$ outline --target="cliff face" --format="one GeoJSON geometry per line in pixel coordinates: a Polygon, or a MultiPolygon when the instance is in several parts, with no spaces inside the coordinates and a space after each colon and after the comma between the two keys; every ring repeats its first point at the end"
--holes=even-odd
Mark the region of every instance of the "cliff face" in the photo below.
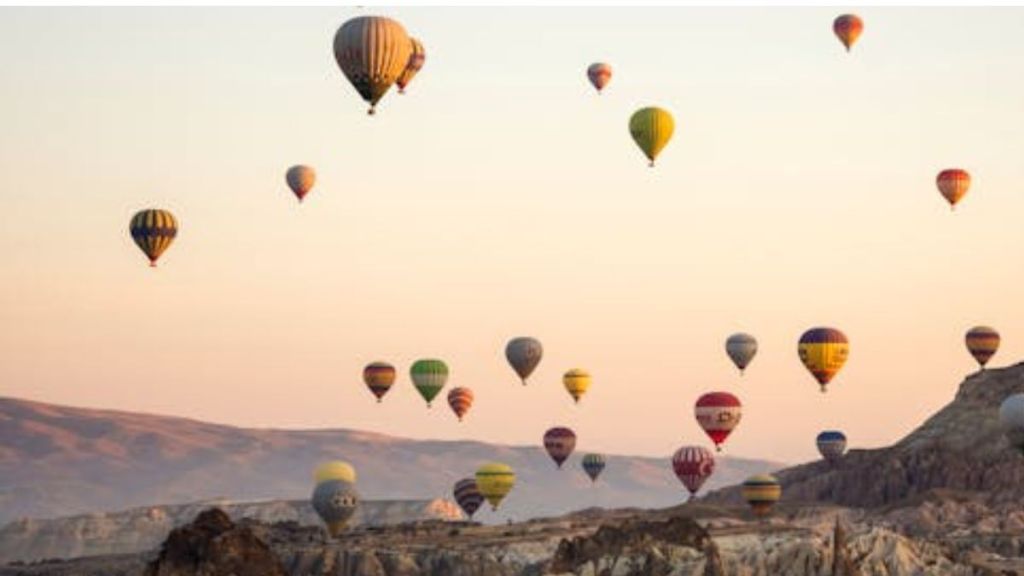
{"type": "MultiPolygon", "coordinates": [[[[236,503],[220,501],[171,506],[154,506],[104,514],[94,514],[55,519],[15,521],[0,529],[0,564],[16,561],[23,561],[143,552],[157,548],[173,529],[191,522],[199,512],[211,506],[217,506],[233,520],[252,519],[266,523],[291,522],[307,526],[319,526],[321,522],[307,500],[236,503]]],[[[431,519],[458,520],[464,516],[452,501],[438,499],[430,501],[364,501],[352,521],[352,526],[397,524],[431,519]]]]}
{"type": "MultiPolygon", "coordinates": [[[[783,485],[784,500],[807,502],[830,502],[852,507],[879,507],[921,496],[935,489],[984,492],[996,500],[1016,500],[1024,496],[1024,459],[1008,445],[998,422],[998,407],[1007,396],[1024,391],[1024,363],[1007,368],[986,370],[972,375],[962,383],[954,400],[906,437],[891,447],[874,450],[851,450],[836,467],[821,460],[775,473],[783,485]]],[[[712,501],[739,501],[738,489],[732,487],[710,495],[712,501]]]]}

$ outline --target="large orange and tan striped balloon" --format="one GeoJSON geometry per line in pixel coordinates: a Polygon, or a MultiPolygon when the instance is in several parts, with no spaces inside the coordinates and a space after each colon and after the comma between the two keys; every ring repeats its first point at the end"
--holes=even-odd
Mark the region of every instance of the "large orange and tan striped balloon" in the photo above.
{"type": "Polygon", "coordinates": [[[130,234],[135,243],[146,255],[149,259],[151,267],[155,267],[157,261],[162,254],[171,244],[176,236],[178,228],[176,219],[169,211],[158,209],[146,209],[136,213],[131,220],[129,228],[130,234]]]}
{"type": "Polygon", "coordinates": [[[474,394],[469,388],[463,387],[455,387],[448,393],[448,403],[460,422],[471,407],[474,400],[474,394]]]}
{"type": "Polygon", "coordinates": [[[412,51],[412,44],[405,30],[400,23],[390,18],[374,16],[352,18],[345,22],[336,33],[333,46],[336,62],[363,99],[371,104],[368,114],[374,114],[376,105],[407,67],[412,51]]]}
{"type": "Polygon", "coordinates": [[[833,30],[835,34],[843,44],[847,51],[849,52],[854,43],[857,41],[862,32],[864,27],[863,22],[858,16],[851,14],[845,14],[836,18],[833,23],[833,30]]]}
{"type": "Polygon", "coordinates": [[[987,326],[976,326],[968,331],[965,337],[966,347],[982,369],[997,351],[1000,344],[1000,334],[994,329],[987,326]]]}
{"type": "Polygon", "coordinates": [[[421,42],[418,39],[412,38],[410,39],[412,50],[407,65],[396,81],[399,88],[399,93],[404,94],[405,88],[422,68],[425,62],[425,50],[421,42]]]}
{"type": "Polygon", "coordinates": [[[968,172],[962,169],[947,169],[940,172],[936,179],[936,183],[939,190],[942,195],[950,204],[952,209],[967,193],[971,182],[971,178],[968,172]]]}

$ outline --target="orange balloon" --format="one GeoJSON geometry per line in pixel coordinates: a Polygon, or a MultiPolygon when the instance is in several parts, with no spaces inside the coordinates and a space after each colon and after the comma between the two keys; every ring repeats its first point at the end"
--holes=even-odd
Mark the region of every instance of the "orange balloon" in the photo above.
{"type": "Polygon", "coordinates": [[[952,209],[966,194],[970,186],[971,178],[968,172],[962,169],[947,169],[940,172],[936,179],[936,184],[940,192],[950,204],[952,209]]]}
{"type": "Polygon", "coordinates": [[[848,52],[858,39],[862,32],[864,27],[863,22],[858,16],[851,14],[846,14],[838,17],[834,20],[833,26],[833,30],[835,34],[843,44],[848,52]]]}

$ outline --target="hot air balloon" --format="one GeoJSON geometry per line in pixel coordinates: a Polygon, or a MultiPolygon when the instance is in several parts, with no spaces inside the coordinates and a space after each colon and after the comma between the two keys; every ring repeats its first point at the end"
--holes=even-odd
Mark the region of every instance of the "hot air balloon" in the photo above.
{"type": "Polygon", "coordinates": [[[595,482],[606,466],[606,458],[604,455],[595,453],[588,453],[583,456],[581,465],[585,472],[593,482],[595,482]]]}
{"type": "Polygon", "coordinates": [[[819,451],[823,458],[829,463],[834,465],[840,461],[846,450],[847,442],[845,434],[840,431],[829,430],[819,433],[816,439],[816,444],[819,451]]]}
{"type": "Polygon", "coordinates": [[[936,183],[939,190],[943,197],[949,202],[951,209],[955,209],[956,204],[967,194],[971,181],[970,173],[962,169],[947,169],[940,172],[936,179],[936,183]]]}
{"type": "Polygon", "coordinates": [[[453,489],[453,495],[456,502],[467,515],[471,519],[482,503],[484,498],[477,486],[477,482],[475,478],[465,478],[456,482],[453,489]]]}
{"type": "Polygon", "coordinates": [[[727,354],[740,371],[741,375],[749,364],[756,354],[758,346],[757,340],[751,335],[744,333],[737,333],[728,337],[725,347],[727,354]]]}
{"type": "Polygon", "coordinates": [[[396,378],[396,370],[392,365],[385,362],[373,362],[365,367],[363,373],[364,382],[376,397],[379,404],[383,396],[387,393],[394,383],[396,378]]]}
{"type": "Polygon", "coordinates": [[[721,445],[740,422],[742,414],[741,403],[737,397],[727,392],[711,392],[701,396],[695,404],[695,415],[698,423],[715,444],[717,451],[721,451],[721,445]]]}
{"type": "Polygon", "coordinates": [[[301,203],[304,198],[313,187],[316,180],[316,175],[315,170],[311,167],[303,165],[296,165],[289,168],[286,174],[286,183],[301,203]]]}
{"type": "Polygon", "coordinates": [[[541,344],[537,339],[530,337],[518,337],[509,341],[506,346],[505,353],[508,362],[520,378],[523,384],[526,385],[526,380],[535,369],[541,360],[543,355],[543,348],[541,344]]]}
{"type": "Polygon", "coordinates": [[[589,373],[581,369],[571,369],[563,375],[563,383],[567,391],[573,398],[577,404],[581,397],[585,394],[589,387],[591,382],[591,377],[589,373]]]}
{"type": "Polygon", "coordinates": [[[755,516],[762,517],[767,516],[781,496],[781,486],[776,478],[770,475],[756,475],[746,479],[741,488],[742,498],[747,502],[755,516]]]}
{"type": "Polygon", "coordinates": [[[965,337],[966,345],[970,353],[978,363],[981,369],[984,369],[991,357],[997,352],[1000,342],[1000,334],[994,329],[987,326],[976,326],[968,331],[965,337]]]}
{"type": "Polygon", "coordinates": [[[849,345],[846,336],[839,330],[832,328],[819,327],[808,330],[801,336],[798,346],[798,354],[805,367],[810,371],[820,385],[822,393],[826,391],[826,386],[843,366],[849,355],[849,345]]]}
{"type": "Polygon", "coordinates": [[[429,409],[431,403],[446,383],[449,372],[447,365],[443,361],[436,359],[422,359],[415,362],[412,366],[410,371],[413,382],[420,395],[426,400],[429,409]]]}
{"type": "Polygon", "coordinates": [[[709,477],[713,474],[715,467],[715,460],[713,454],[703,446],[683,446],[676,451],[672,458],[672,467],[677,477],[690,493],[690,499],[694,496],[709,477]]]}
{"type": "Polygon", "coordinates": [[[474,398],[473,392],[469,388],[463,387],[455,387],[448,393],[448,402],[451,408],[461,422],[463,417],[468,411],[472,405],[474,398]]]}
{"type": "Polygon", "coordinates": [[[590,65],[587,70],[587,75],[589,80],[600,95],[610,81],[612,74],[612,68],[608,63],[599,62],[590,65]]]}
{"type": "Polygon", "coordinates": [[[846,14],[837,17],[833,23],[833,30],[848,52],[859,37],[863,30],[863,22],[858,16],[851,14],[846,14]]]}
{"type": "Polygon", "coordinates": [[[476,483],[481,494],[492,506],[492,510],[497,510],[500,503],[512,489],[515,483],[515,473],[510,466],[500,463],[489,463],[480,467],[476,473],[476,483]]]}
{"type": "Polygon", "coordinates": [[[1024,394],[1016,393],[1007,397],[1001,404],[999,411],[999,419],[1005,435],[1012,446],[1024,453],[1024,394]]]}
{"type": "Polygon", "coordinates": [[[359,505],[359,497],[353,486],[346,482],[338,480],[331,480],[317,484],[315,488],[311,499],[313,507],[327,527],[328,533],[333,537],[337,537],[344,530],[349,519],[353,516],[359,505]]]}
{"type": "Polygon", "coordinates": [[[150,260],[150,266],[155,267],[157,261],[161,255],[171,244],[176,236],[178,227],[176,219],[169,211],[158,209],[148,209],[137,212],[130,221],[130,234],[134,241],[150,260]]]}
{"type": "Polygon", "coordinates": [[[351,19],[345,22],[336,33],[333,46],[336,62],[346,77],[366,102],[370,103],[369,114],[375,114],[375,106],[407,67],[412,49],[412,44],[404,28],[396,21],[389,18],[376,16],[365,16],[351,19]]]}
{"type": "Polygon", "coordinates": [[[425,62],[425,50],[422,44],[418,39],[410,38],[411,46],[411,52],[406,67],[396,80],[400,94],[404,94],[405,88],[422,68],[425,62]]]}
{"type": "Polygon", "coordinates": [[[647,107],[638,110],[631,116],[629,124],[630,134],[636,143],[650,161],[650,166],[654,167],[656,158],[672,137],[674,130],[674,120],[670,113],[663,109],[656,107],[647,107]]]}
{"type": "Polygon", "coordinates": [[[543,439],[543,443],[546,450],[549,455],[556,464],[559,469],[566,459],[570,456],[574,449],[576,444],[576,435],[571,429],[564,427],[553,427],[545,432],[543,439]]]}
{"type": "Polygon", "coordinates": [[[338,460],[321,463],[314,471],[314,483],[319,484],[328,481],[338,480],[352,484],[356,484],[357,475],[355,470],[348,462],[338,460]]]}

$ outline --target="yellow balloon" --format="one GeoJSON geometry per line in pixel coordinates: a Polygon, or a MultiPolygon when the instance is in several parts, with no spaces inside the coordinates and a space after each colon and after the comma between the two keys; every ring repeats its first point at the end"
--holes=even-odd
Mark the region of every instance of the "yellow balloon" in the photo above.
{"type": "Polygon", "coordinates": [[[586,393],[591,383],[591,377],[589,373],[581,369],[572,369],[565,373],[563,377],[563,383],[566,389],[573,398],[575,402],[579,402],[580,398],[586,393]]]}
{"type": "Polygon", "coordinates": [[[314,480],[316,484],[332,480],[341,480],[351,484],[355,484],[357,476],[354,468],[348,462],[337,460],[323,463],[318,466],[314,473],[314,480]]]}
{"type": "Polygon", "coordinates": [[[654,162],[656,158],[672,137],[674,130],[674,121],[672,115],[664,109],[656,107],[647,107],[637,110],[630,119],[629,128],[631,136],[650,161],[650,166],[654,167],[654,162]]]}
{"type": "Polygon", "coordinates": [[[478,489],[482,496],[492,505],[492,509],[496,510],[503,499],[512,489],[515,483],[515,474],[512,468],[505,464],[492,462],[481,466],[476,473],[476,480],[478,489]]]}

